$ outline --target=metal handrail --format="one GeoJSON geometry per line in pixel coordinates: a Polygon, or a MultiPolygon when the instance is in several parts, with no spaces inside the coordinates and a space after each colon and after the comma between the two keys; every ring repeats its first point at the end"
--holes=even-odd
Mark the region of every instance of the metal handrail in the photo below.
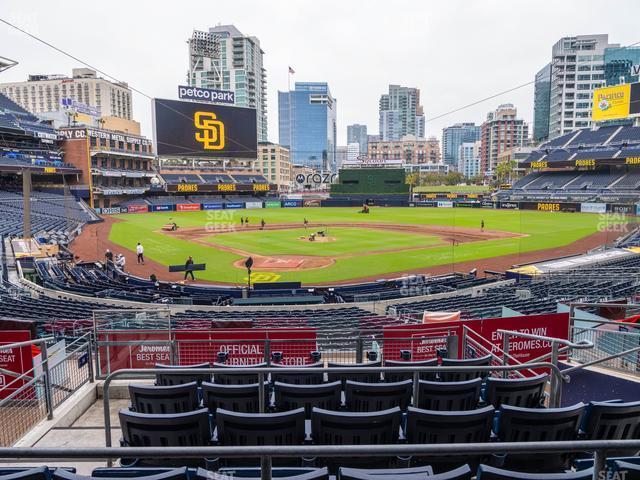
{"type": "Polygon", "coordinates": [[[261,479],[272,480],[272,458],[289,457],[340,457],[363,456],[370,457],[399,456],[403,457],[426,455],[433,456],[506,454],[513,453],[538,453],[593,452],[594,463],[593,480],[602,479],[605,471],[606,452],[613,450],[640,450],[640,440],[581,440],[576,441],[522,442],[501,442],[479,443],[360,445],[302,445],[280,446],[223,446],[153,447],[102,447],[66,449],[60,448],[0,448],[0,459],[15,462],[34,459],[59,459],[79,458],[83,460],[92,459],[105,459],[111,462],[113,458],[157,458],[170,459],[197,458],[261,458],[261,479]]]}
{"type": "MultiPolygon", "coordinates": [[[[263,412],[265,401],[265,376],[272,372],[283,374],[304,372],[305,373],[361,373],[408,372],[413,373],[413,392],[415,405],[418,401],[420,373],[453,372],[473,372],[510,371],[522,369],[523,365],[502,365],[500,366],[448,366],[426,367],[422,366],[392,367],[309,367],[301,369],[300,367],[275,367],[193,368],[178,368],[169,370],[165,368],[139,369],[123,369],[113,372],[106,377],[103,384],[103,405],[105,436],[105,443],[106,447],[111,447],[111,430],[110,395],[109,388],[113,380],[120,377],[145,375],[150,376],[168,373],[182,375],[223,374],[252,374],[258,376],[260,412],[263,412]]],[[[550,407],[560,407],[562,380],[561,372],[556,365],[546,362],[540,362],[533,364],[526,364],[526,369],[541,368],[549,368],[551,372],[551,384],[550,407]]]]}

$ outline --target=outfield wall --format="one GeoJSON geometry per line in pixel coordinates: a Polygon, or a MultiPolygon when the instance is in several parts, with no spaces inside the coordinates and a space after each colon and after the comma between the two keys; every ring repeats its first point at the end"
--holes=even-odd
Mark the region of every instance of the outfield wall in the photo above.
{"type": "Polygon", "coordinates": [[[96,213],[104,215],[177,211],[225,210],[248,209],[277,208],[324,207],[361,207],[364,201],[372,206],[393,207],[464,208],[474,208],[520,210],[533,210],[551,212],[574,212],[608,214],[640,215],[640,204],[624,204],[593,202],[565,202],[543,201],[538,202],[524,201],[496,201],[465,196],[461,197],[453,197],[449,195],[431,200],[419,201],[400,200],[396,198],[376,197],[356,199],[329,199],[308,201],[296,199],[241,202],[217,202],[180,204],[174,205],[131,205],[127,207],[95,208],[96,213]]]}

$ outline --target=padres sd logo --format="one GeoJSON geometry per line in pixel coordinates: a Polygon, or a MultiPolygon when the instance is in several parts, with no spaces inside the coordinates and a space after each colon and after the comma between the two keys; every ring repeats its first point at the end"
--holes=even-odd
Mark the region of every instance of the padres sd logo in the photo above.
{"type": "Polygon", "coordinates": [[[222,150],[225,146],[225,140],[224,123],[217,119],[216,115],[212,112],[207,112],[199,111],[194,113],[194,126],[201,131],[195,133],[195,137],[196,141],[201,142],[205,150],[222,150]]]}

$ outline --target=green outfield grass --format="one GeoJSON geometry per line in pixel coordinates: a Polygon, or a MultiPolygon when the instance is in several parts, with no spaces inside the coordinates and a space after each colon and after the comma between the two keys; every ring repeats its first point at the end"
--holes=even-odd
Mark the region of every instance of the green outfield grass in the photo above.
{"type": "Polygon", "coordinates": [[[415,269],[545,249],[563,246],[596,232],[599,216],[595,214],[475,209],[399,208],[373,208],[369,215],[359,214],[356,208],[292,208],[279,209],[179,212],[119,215],[110,233],[110,240],[134,252],[137,241],[143,242],[146,257],[164,265],[182,264],[188,255],[192,255],[197,263],[207,263],[207,271],[198,274],[198,278],[214,281],[241,283],[246,282],[246,271],[233,266],[234,262],[244,257],[228,251],[216,249],[216,244],[262,255],[289,254],[339,256],[334,264],[324,268],[302,271],[278,272],[280,281],[299,280],[306,283],[340,281],[373,276],[384,277],[391,273],[401,273],[415,269]],[[336,241],[321,244],[299,241],[297,237],[305,234],[302,224],[304,217],[313,223],[377,223],[408,224],[479,228],[481,220],[485,221],[485,229],[507,231],[526,236],[460,244],[456,247],[438,245],[440,238],[403,232],[395,233],[358,226],[353,228],[330,227],[329,233],[336,241]],[[209,246],[166,235],[159,230],[170,219],[175,220],[181,228],[210,226],[211,228],[237,226],[238,231],[200,238],[213,244],[209,246]],[[267,223],[291,223],[292,230],[242,231],[239,224],[240,216],[249,217],[251,225],[258,225],[263,218],[267,223]],[[411,248],[411,250],[388,252],[382,250],[411,248]]]}

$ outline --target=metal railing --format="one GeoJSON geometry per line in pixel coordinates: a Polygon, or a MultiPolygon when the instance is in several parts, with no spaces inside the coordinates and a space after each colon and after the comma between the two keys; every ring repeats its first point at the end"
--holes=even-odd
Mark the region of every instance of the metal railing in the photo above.
{"type": "Polygon", "coordinates": [[[5,349],[21,349],[36,345],[40,347],[40,362],[24,373],[12,372],[3,368],[1,373],[14,378],[0,389],[0,423],[0,446],[11,446],[42,420],[53,419],[54,409],[86,383],[94,381],[91,331],[61,348],[56,349],[56,344],[47,346],[54,338],[50,337],[3,345],[0,348],[5,349]]]}

